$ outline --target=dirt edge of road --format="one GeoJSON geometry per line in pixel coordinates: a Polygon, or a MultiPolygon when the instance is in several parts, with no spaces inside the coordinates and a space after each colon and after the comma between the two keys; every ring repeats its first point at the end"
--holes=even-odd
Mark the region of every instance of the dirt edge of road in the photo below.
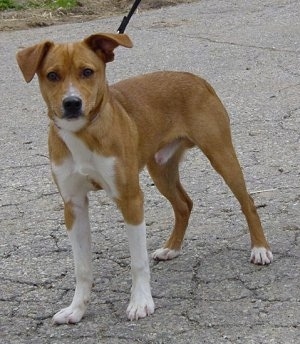
{"type": "MultiPolygon", "coordinates": [[[[64,9],[60,8],[56,9],[36,8],[29,8],[17,10],[6,10],[0,12],[0,31],[23,30],[38,27],[42,27],[65,23],[82,22],[92,20],[99,18],[104,18],[109,16],[126,14],[133,4],[133,0],[88,0],[86,1],[78,1],[77,6],[71,9],[64,9]]],[[[173,6],[182,3],[190,3],[196,0],[143,0],[139,6],[138,11],[145,11],[151,9],[155,9],[167,6],[173,6]]]]}

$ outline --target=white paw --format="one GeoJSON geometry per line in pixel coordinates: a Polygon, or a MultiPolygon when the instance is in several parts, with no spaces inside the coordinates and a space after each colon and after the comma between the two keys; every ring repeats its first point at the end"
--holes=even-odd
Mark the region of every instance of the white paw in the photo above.
{"type": "Polygon", "coordinates": [[[68,307],[63,309],[56,313],[53,317],[53,323],[56,324],[73,324],[78,323],[81,319],[85,312],[86,307],[82,307],[76,306],[78,307],[74,307],[71,305],[68,307]]]}
{"type": "Polygon", "coordinates": [[[132,295],[131,300],[128,306],[126,311],[128,319],[132,321],[137,320],[141,318],[144,318],[154,313],[155,306],[152,298],[151,294],[144,295],[142,294],[138,294],[140,295],[134,294],[136,295],[132,295]]]}
{"type": "Polygon", "coordinates": [[[158,261],[161,260],[165,261],[166,260],[170,260],[177,257],[180,253],[180,250],[174,250],[167,248],[159,248],[161,249],[157,249],[152,255],[153,259],[158,261]]]}
{"type": "Polygon", "coordinates": [[[258,265],[266,265],[270,264],[273,260],[273,257],[272,252],[264,247],[253,247],[251,251],[251,253],[250,262],[255,264],[258,265]]]}

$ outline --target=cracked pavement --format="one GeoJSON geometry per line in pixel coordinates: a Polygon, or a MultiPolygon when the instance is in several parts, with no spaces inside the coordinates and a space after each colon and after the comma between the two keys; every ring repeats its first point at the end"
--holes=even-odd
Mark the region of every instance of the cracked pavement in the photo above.
{"type": "MultiPolygon", "coordinates": [[[[300,133],[300,2],[291,0],[244,1],[206,0],[196,3],[135,14],[127,29],[135,45],[133,49],[117,49],[115,62],[108,65],[108,80],[112,82],[131,76],[155,70],[186,70],[202,76],[212,84],[230,113],[234,141],[249,189],[255,200],[274,255],[274,263],[266,268],[249,264],[250,248],[246,224],[235,199],[198,150],[190,151],[182,165],[182,180],[194,202],[194,206],[182,253],[177,259],[167,262],[151,262],[152,288],[156,309],[154,316],[135,322],[127,322],[125,312],[129,297],[130,281],[129,256],[123,221],[112,202],[102,193],[91,193],[90,203],[93,244],[93,263],[95,283],[89,308],[81,323],[74,325],[52,326],[51,317],[56,311],[70,303],[74,290],[74,276],[72,256],[63,221],[62,201],[51,179],[47,149],[47,121],[46,111],[35,80],[29,86],[24,83],[15,61],[15,54],[18,49],[48,38],[55,40],[77,40],[95,32],[116,30],[121,20],[119,16],[91,22],[13,32],[0,32],[0,66],[1,122],[0,133],[1,147],[0,222],[1,226],[0,257],[0,343],[36,344],[57,343],[117,343],[219,343],[278,343],[287,344],[300,343],[300,155],[299,151],[300,133]]],[[[162,245],[172,227],[172,211],[168,203],[159,195],[147,174],[143,173],[140,179],[144,189],[149,254],[162,245]]]]}

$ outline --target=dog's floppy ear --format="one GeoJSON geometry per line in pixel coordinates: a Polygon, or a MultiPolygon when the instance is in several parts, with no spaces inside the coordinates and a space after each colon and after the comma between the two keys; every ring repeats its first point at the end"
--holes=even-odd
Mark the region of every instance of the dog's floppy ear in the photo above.
{"type": "Polygon", "coordinates": [[[35,74],[38,70],[44,58],[48,52],[50,48],[55,43],[48,41],[46,41],[35,45],[21,50],[17,53],[16,58],[19,66],[23,74],[25,80],[28,84],[32,80],[35,74]]]}
{"type": "Polygon", "coordinates": [[[102,33],[98,33],[100,34],[95,34],[88,37],[83,41],[96,53],[101,52],[104,58],[104,62],[110,62],[114,60],[114,49],[120,45],[129,48],[133,47],[133,44],[128,35],[124,34],[102,33]]]}

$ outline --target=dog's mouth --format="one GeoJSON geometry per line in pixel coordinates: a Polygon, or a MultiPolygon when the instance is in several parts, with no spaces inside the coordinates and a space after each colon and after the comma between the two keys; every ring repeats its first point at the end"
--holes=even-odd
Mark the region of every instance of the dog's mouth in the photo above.
{"type": "Polygon", "coordinates": [[[62,117],[62,119],[66,120],[71,121],[77,120],[85,116],[84,115],[81,111],[80,113],[64,113],[62,117]]]}
{"type": "Polygon", "coordinates": [[[79,116],[65,116],[61,117],[56,115],[54,116],[53,121],[55,125],[58,129],[61,129],[73,132],[76,132],[80,130],[87,125],[87,120],[83,113],[79,116]]]}

